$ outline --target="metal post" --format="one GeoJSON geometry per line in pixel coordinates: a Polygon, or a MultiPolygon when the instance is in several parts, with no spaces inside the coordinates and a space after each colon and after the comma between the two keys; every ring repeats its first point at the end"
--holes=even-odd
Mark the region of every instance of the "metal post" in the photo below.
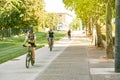
{"type": "Polygon", "coordinates": [[[115,4],[116,10],[116,18],[115,25],[116,29],[115,34],[115,72],[120,72],[120,0],[116,0],[115,4]]]}

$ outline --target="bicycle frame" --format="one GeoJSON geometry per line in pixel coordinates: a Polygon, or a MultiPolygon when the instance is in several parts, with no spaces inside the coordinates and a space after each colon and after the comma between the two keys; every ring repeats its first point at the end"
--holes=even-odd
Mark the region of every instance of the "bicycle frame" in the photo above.
{"type": "Polygon", "coordinates": [[[34,63],[32,57],[32,48],[31,44],[28,44],[27,47],[27,52],[28,52],[26,56],[26,68],[29,68],[30,61],[32,66],[34,65],[34,63]]]}
{"type": "Polygon", "coordinates": [[[28,52],[32,52],[32,49],[31,44],[28,44],[27,48],[28,52]]]}

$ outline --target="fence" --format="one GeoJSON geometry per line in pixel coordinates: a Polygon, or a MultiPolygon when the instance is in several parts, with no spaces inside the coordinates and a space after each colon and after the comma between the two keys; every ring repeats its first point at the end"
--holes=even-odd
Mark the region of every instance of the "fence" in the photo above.
{"type": "Polygon", "coordinates": [[[12,28],[0,30],[0,40],[2,40],[6,37],[10,37],[15,35],[19,35],[25,33],[27,33],[28,30],[32,28],[30,27],[26,28],[12,28]]]}

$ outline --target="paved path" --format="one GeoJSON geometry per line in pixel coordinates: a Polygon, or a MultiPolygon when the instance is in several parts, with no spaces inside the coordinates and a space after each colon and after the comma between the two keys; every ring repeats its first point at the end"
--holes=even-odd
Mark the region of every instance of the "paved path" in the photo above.
{"type": "MultiPolygon", "coordinates": [[[[91,80],[90,77],[91,79],[90,75],[88,61],[89,63],[87,56],[88,50],[87,50],[90,43],[90,41],[86,38],[83,36],[80,37],[80,34],[76,34],[78,35],[74,35],[72,38],[72,41],[70,45],[54,60],[42,74],[38,74],[40,75],[34,80],[91,80]]],[[[63,43],[66,44],[66,42],[63,43]]]]}
{"type": "Polygon", "coordinates": [[[48,46],[41,48],[37,50],[36,51],[36,62],[34,66],[32,67],[31,65],[29,69],[26,69],[25,66],[25,59],[26,55],[24,55],[22,56],[9,61],[2,64],[0,64],[0,80],[34,80],[38,74],[45,70],[50,63],[59,55],[63,52],[65,48],[67,48],[71,42],[72,41],[69,41],[66,37],[64,38],[59,41],[55,43],[55,46],[52,52],[50,52],[48,46]]]}
{"type": "MultiPolygon", "coordinates": [[[[69,38],[65,37],[59,41],[55,43],[55,46],[52,52],[50,52],[48,46],[41,48],[37,50],[36,51],[36,62],[34,66],[32,68],[32,66],[28,69],[25,68],[25,59],[26,55],[24,55],[22,56],[9,61],[2,64],[0,64],[0,80],[33,80],[40,74],[45,70],[47,69],[47,68],[52,62],[53,61],[60,55],[62,54],[62,53],[71,43],[72,41],[73,43],[74,39],[73,40],[69,40],[67,39],[69,38]]],[[[79,33],[74,33],[73,36],[77,35],[79,33]]],[[[77,39],[77,38],[78,37],[74,38],[77,39]]],[[[75,44],[78,45],[80,44],[75,44]]]]}

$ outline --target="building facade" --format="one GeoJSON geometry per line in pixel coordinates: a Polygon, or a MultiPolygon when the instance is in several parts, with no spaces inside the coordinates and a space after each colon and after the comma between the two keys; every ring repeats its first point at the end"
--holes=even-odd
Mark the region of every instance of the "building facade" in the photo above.
{"type": "Polygon", "coordinates": [[[57,13],[58,15],[58,20],[59,18],[58,24],[58,28],[56,29],[61,30],[68,30],[69,29],[69,25],[72,21],[72,17],[73,18],[70,14],[66,13],[57,13]]]}

